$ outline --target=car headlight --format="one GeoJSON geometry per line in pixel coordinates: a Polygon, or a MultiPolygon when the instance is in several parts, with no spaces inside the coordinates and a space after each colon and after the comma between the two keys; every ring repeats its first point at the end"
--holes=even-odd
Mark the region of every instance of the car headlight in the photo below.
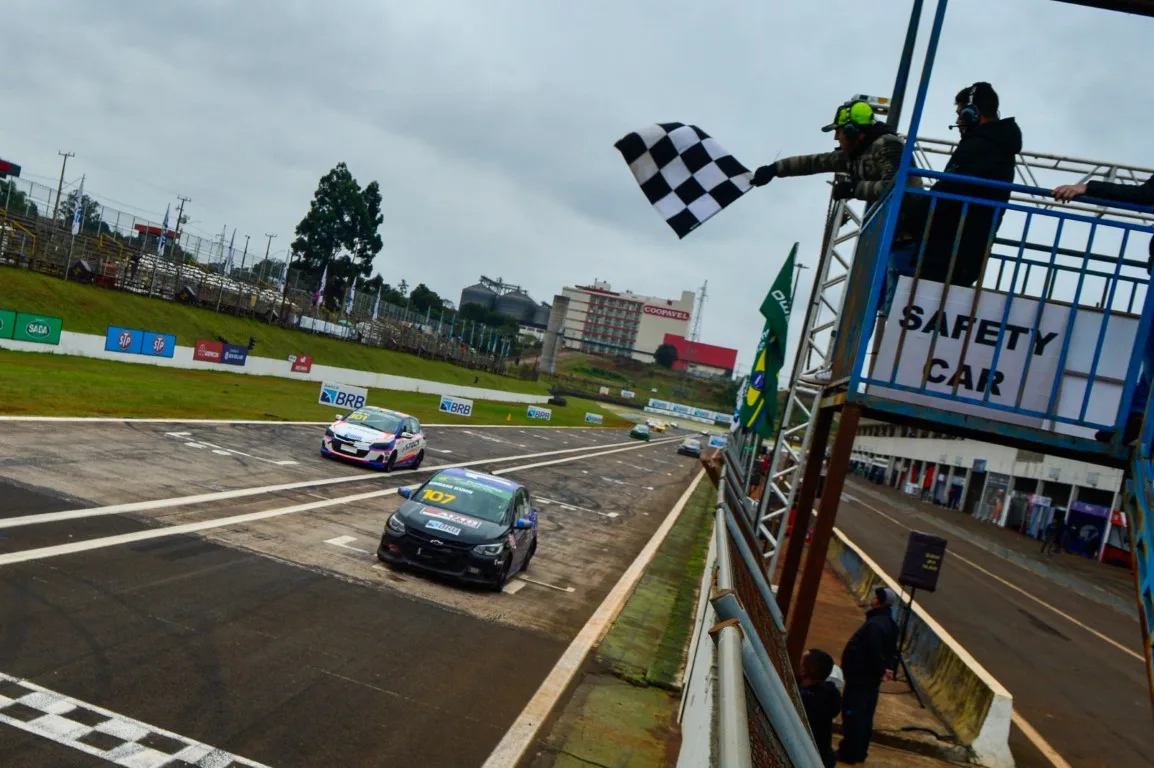
{"type": "Polygon", "coordinates": [[[405,533],[406,529],[404,523],[395,512],[394,514],[389,517],[386,526],[388,530],[398,533],[405,533]]]}
{"type": "Polygon", "coordinates": [[[389,450],[392,446],[392,442],[384,442],[382,443],[375,443],[370,446],[370,450],[377,451],[382,451],[389,450]]]}
{"type": "Polygon", "coordinates": [[[497,543],[479,545],[473,548],[473,553],[484,556],[496,556],[501,554],[504,550],[505,545],[503,541],[497,543]]]}

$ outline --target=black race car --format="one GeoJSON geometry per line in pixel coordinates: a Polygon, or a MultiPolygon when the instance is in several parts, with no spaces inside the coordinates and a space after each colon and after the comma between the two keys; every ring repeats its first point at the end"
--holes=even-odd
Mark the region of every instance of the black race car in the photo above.
{"type": "Polygon", "coordinates": [[[460,468],[440,470],[420,487],[402,487],[397,493],[407,500],[388,519],[377,553],[379,560],[392,565],[410,566],[465,581],[484,585],[499,592],[511,576],[528,567],[537,545],[537,512],[532,507],[527,489],[518,483],[496,476],[460,468]]]}

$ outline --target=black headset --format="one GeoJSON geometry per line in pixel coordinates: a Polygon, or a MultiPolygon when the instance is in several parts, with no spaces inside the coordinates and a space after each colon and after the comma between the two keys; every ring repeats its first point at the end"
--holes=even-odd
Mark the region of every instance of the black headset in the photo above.
{"type": "Polygon", "coordinates": [[[980,112],[978,108],[974,103],[974,96],[977,88],[977,84],[973,84],[967,91],[967,103],[958,114],[957,125],[962,128],[968,128],[977,124],[980,120],[980,112]]]}

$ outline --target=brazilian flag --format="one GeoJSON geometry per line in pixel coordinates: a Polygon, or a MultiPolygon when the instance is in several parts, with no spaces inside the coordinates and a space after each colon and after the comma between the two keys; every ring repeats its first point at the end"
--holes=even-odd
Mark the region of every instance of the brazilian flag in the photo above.
{"type": "Polygon", "coordinates": [[[766,321],[760,340],[756,356],[739,414],[740,424],[747,430],[754,431],[764,439],[772,438],[776,415],[778,374],[784,360],[792,298],[791,281],[798,244],[796,242],[760,308],[760,312],[766,321]]]}

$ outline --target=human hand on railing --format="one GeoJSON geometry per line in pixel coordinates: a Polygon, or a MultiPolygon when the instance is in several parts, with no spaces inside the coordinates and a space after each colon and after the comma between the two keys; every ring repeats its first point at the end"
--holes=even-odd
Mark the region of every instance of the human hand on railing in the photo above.
{"type": "Polygon", "coordinates": [[[895,670],[886,669],[884,673],[884,681],[893,681],[896,679],[895,670]]]}
{"type": "Polygon", "coordinates": [[[1086,194],[1088,187],[1084,184],[1075,184],[1073,185],[1062,185],[1054,188],[1052,195],[1055,199],[1062,202],[1068,202],[1076,197],[1086,194]]]}
{"type": "Polygon", "coordinates": [[[852,198],[854,191],[855,184],[851,181],[840,181],[833,184],[832,194],[833,200],[843,200],[852,198]]]}

